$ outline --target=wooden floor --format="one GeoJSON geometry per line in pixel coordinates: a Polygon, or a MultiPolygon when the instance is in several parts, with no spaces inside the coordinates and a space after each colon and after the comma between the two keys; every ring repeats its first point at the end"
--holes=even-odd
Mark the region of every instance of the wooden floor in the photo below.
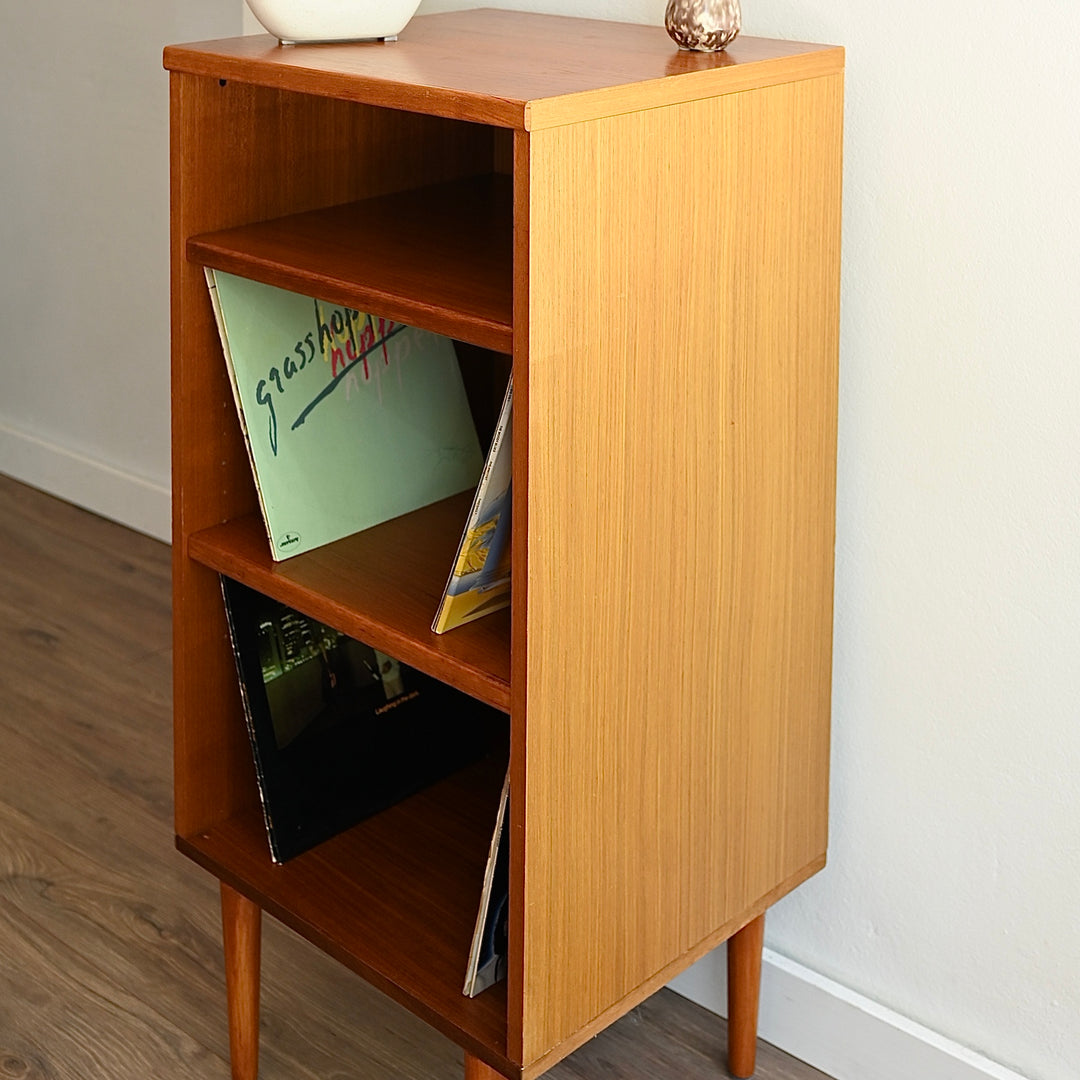
{"type": "MultiPolygon", "coordinates": [[[[222,1080],[229,1077],[217,882],[175,852],[171,824],[169,548],[0,476],[0,951],[0,1076],[32,1080],[222,1080]]],[[[462,1080],[462,1056],[454,1046],[276,923],[264,921],[261,1080],[462,1080]]],[[[547,1074],[554,1080],[712,1080],[723,1075],[724,1022],[669,991],[662,991],[547,1074]]],[[[759,1080],[822,1080],[822,1074],[761,1043],[759,1080]]]]}

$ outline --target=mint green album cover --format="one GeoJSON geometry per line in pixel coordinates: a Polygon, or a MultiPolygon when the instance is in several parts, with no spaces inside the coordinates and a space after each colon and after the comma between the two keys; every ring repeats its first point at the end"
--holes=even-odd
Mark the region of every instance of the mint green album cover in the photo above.
{"type": "Polygon", "coordinates": [[[208,268],[207,280],[274,559],[284,559],[476,486],[483,460],[451,339],[362,312],[208,268]]]}

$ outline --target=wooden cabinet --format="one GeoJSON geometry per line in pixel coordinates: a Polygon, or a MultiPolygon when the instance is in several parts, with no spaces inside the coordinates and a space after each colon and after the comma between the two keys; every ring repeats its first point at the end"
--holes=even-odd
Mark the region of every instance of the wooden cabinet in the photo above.
{"type": "MultiPolygon", "coordinates": [[[[266,36],[166,48],[171,73],[176,827],[179,847],[223,882],[235,1068],[254,1080],[259,910],[277,917],[462,1045],[470,1074],[533,1078],[719,943],[739,932],[739,969],[753,972],[762,912],[825,863],[833,561],[843,50],[741,37],[722,55],[679,52],[662,29],[492,10],[416,17],[395,43],[282,47],[266,36]],[[205,264],[420,326],[511,357],[515,383],[512,608],[438,637],[428,631],[469,501],[445,502],[279,564],[271,561],[203,276],[205,264]],[[506,711],[512,784],[509,979],[472,1000],[460,993],[501,775],[484,765],[441,783],[280,867],[269,858],[217,578],[223,572],[506,711]]],[[[752,1033],[756,982],[751,974],[732,994],[752,1033]]]]}

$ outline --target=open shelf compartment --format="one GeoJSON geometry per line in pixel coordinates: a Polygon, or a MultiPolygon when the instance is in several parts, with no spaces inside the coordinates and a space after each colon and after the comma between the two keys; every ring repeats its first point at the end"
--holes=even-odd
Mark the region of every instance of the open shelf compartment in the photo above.
{"type": "Polygon", "coordinates": [[[491,173],[194,236],[187,241],[188,260],[308,296],[353,307],[500,352],[512,350],[512,185],[509,177],[491,173]]]}
{"type": "Polygon", "coordinates": [[[470,999],[462,991],[487,854],[506,766],[505,756],[494,754],[414,795],[281,865],[271,862],[262,815],[256,805],[199,834],[177,838],[178,849],[451,1038],[512,1075],[513,1069],[506,1056],[506,990],[504,981],[470,999]]]}

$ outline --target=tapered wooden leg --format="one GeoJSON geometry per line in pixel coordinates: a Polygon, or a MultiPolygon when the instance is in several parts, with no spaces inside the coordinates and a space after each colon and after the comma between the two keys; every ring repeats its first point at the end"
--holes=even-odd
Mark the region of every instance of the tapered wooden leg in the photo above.
{"type": "Polygon", "coordinates": [[[485,1062],[465,1051],[464,1061],[465,1065],[464,1074],[465,1080],[506,1080],[503,1076],[485,1062]]]}
{"type": "Polygon", "coordinates": [[[763,913],[731,937],[727,944],[728,972],[728,1058],[729,1070],[734,1077],[747,1078],[753,1074],[755,1067],[761,967],[765,918],[763,913]]]}
{"type": "Polygon", "coordinates": [[[228,1012],[231,1070],[232,1080],[257,1080],[258,1058],[261,934],[261,909],[254,903],[222,882],[221,887],[224,950],[228,1012]]]}

